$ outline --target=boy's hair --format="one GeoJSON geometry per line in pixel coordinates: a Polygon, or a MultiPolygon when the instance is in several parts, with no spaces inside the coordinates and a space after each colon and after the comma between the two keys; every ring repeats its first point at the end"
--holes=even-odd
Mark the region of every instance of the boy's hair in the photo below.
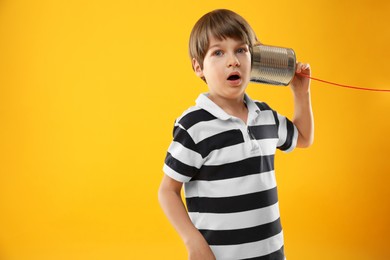
{"type": "Polygon", "coordinates": [[[232,11],[224,9],[217,9],[206,14],[199,19],[191,31],[189,43],[189,53],[191,60],[195,57],[203,70],[203,61],[209,47],[209,39],[211,35],[220,41],[227,38],[231,38],[242,41],[249,46],[250,53],[252,53],[252,49],[255,44],[259,44],[254,31],[245,19],[236,13],[232,11]]]}

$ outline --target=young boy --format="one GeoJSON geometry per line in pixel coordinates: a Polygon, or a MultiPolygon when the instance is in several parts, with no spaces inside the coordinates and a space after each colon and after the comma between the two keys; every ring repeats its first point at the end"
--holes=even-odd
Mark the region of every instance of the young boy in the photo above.
{"type": "MultiPolygon", "coordinates": [[[[313,140],[313,120],[310,97],[310,80],[297,74],[291,83],[295,106],[293,122],[268,107],[265,103],[253,101],[244,93],[249,82],[251,67],[251,49],[258,42],[255,34],[247,22],[240,15],[228,10],[215,10],[203,16],[195,25],[191,33],[189,47],[193,68],[197,76],[203,79],[208,86],[209,92],[198,97],[196,105],[188,109],[176,120],[174,128],[174,138],[168,150],[164,166],[164,175],[159,191],[159,201],[166,215],[185,243],[190,260],[227,259],[270,259],[285,260],[284,251],[283,233],[280,221],[274,167],[274,155],[277,148],[287,152],[297,147],[309,147],[313,140]],[[180,195],[184,182],[187,212],[180,195]]],[[[310,65],[298,63],[296,72],[310,75],[310,65]]]]}

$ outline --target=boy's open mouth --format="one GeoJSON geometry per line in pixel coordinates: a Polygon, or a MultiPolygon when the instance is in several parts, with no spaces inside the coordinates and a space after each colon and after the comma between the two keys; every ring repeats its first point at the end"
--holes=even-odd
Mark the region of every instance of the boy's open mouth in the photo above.
{"type": "Polygon", "coordinates": [[[228,80],[232,80],[232,81],[240,79],[240,76],[238,75],[232,75],[228,77],[228,80]]]}

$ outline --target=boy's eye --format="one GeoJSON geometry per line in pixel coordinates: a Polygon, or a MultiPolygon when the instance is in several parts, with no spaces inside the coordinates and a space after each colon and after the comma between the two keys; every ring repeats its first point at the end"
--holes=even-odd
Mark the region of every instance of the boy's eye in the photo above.
{"type": "Polygon", "coordinates": [[[224,53],[220,50],[218,50],[214,52],[214,55],[217,56],[222,56],[223,54],[224,53]]]}
{"type": "Polygon", "coordinates": [[[237,48],[237,53],[243,53],[247,52],[247,49],[245,48],[239,48],[238,50],[237,48]]]}

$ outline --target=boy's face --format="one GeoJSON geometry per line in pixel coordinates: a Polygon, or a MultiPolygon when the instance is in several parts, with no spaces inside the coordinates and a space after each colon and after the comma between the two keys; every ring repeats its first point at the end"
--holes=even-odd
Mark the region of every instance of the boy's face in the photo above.
{"type": "Polygon", "coordinates": [[[205,56],[202,69],[199,64],[194,58],[193,63],[197,76],[205,78],[209,88],[209,95],[220,98],[229,99],[243,98],[246,88],[249,82],[251,67],[251,56],[248,45],[241,41],[230,38],[219,40],[214,37],[210,36],[209,41],[209,48],[205,56]]]}

